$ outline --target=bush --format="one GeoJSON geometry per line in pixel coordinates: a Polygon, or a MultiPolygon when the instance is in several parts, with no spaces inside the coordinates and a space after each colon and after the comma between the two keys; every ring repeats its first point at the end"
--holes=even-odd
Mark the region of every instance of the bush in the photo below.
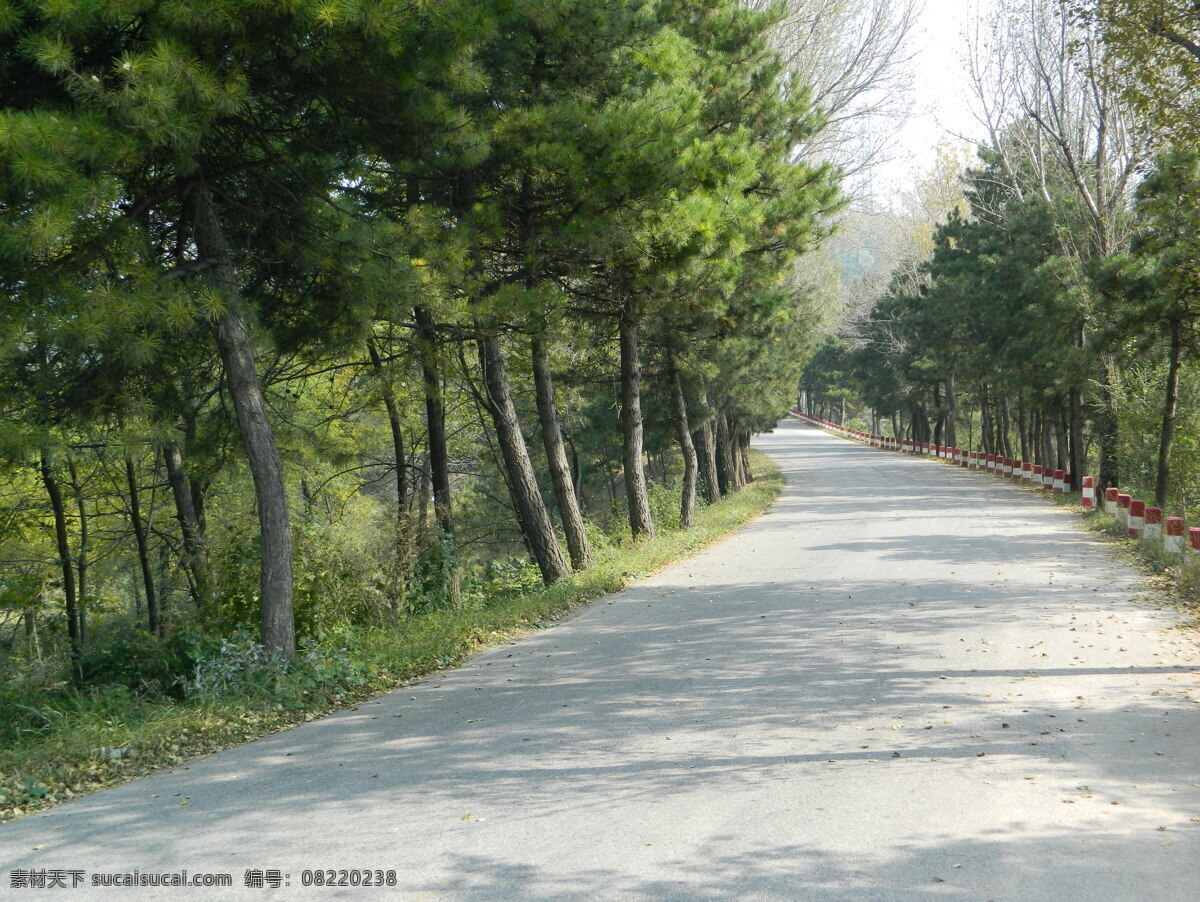
{"type": "Polygon", "coordinates": [[[649,504],[653,521],[656,529],[671,530],[677,530],[680,524],[681,504],[681,485],[673,479],[670,483],[660,483],[652,482],[649,486],[649,504]]]}
{"type": "MultiPolygon", "coordinates": [[[[1118,416],[1121,488],[1137,497],[1152,497],[1157,477],[1157,460],[1166,377],[1166,366],[1162,360],[1128,365],[1112,385],[1118,416]]],[[[1200,515],[1200,417],[1200,368],[1185,363],[1180,374],[1178,410],[1168,489],[1168,512],[1193,517],[1200,515]]]]}
{"type": "Polygon", "coordinates": [[[367,667],[352,660],[349,651],[344,648],[333,651],[322,649],[311,641],[301,647],[296,656],[289,664],[287,686],[289,694],[298,700],[318,694],[329,695],[339,695],[368,685],[371,679],[371,673],[367,667]]]}
{"type": "Polygon", "coordinates": [[[475,583],[464,595],[469,601],[476,601],[485,605],[494,604],[535,591],[543,585],[540,571],[536,564],[527,560],[515,560],[510,562],[500,561],[490,563],[486,568],[481,580],[475,583]]]}
{"type": "Polygon", "coordinates": [[[287,668],[287,662],[277,654],[270,652],[247,631],[241,630],[220,640],[218,645],[201,656],[195,663],[191,675],[179,680],[179,686],[188,699],[210,699],[232,694],[267,694],[276,689],[287,668]]]}
{"type": "MultiPolygon", "coordinates": [[[[356,532],[348,526],[301,522],[294,533],[294,612],[297,636],[325,639],[348,627],[376,621],[390,606],[384,561],[389,560],[390,552],[378,530],[363,528],[356,532]]],[[[225,532],[212,531],[213,560],[221,563],[215,571],[217,607],[208,617],[215,632],[226,633],[257,630],[259,618],[260,538],[252,522],[227,527],[225,532]]],[[[451,567],[451,563],[429,563],[431,571],[451,567]]]]}
{"type": "Polygon", "coordinates": [[[346,650],[328,651],[321,649],[314,640],[305,640],[290,661],[268,650],[248,632],[241,631],[223,639],[198,660],[190,677],[180,681],[179,686],[190,701],[208,701],[231,696],[255,697],[287,707],[297,707],[313,697],[335,695],[367,684],[370,676],[365,668],[354,663],[346,650]]]}
{"type": "Polygon", "coordinates": [[[439,529],[432,533],[421,549],[414,564],[407,600],[409,612],[422,613],[448,606],[451,599],[451,587],[455,578],[456,560],[453,538],[439,529]]]}
{"type": "Polygon", "coordinates": [[[139,694],[163,694],[179,696],[178,681],[194,669],[202,640],[193,631],[181,630],[165,639],[159,639],[149,633],[125,623],[119,625],[106,635],[102,635],[96,645],[81,657],[79,666],[82,684],[89,686],[120,686],[139,694]]]}
{"type": "Polygon", "coordinates": [[[85,722],[122,722],[128,719],[131,711],[139,708],[152,707],[161,703],[140,698],[123,685],[106,685],[79,690],[63,687],[34,698],[24,698],[7,691],[0,691],[0,745],[14,745],[24,736],[44,734],[69,733],[85,722]]]}

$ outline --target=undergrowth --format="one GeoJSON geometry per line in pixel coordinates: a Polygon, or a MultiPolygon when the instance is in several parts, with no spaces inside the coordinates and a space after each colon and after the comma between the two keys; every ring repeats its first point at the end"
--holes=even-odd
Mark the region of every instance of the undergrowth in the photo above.
{"type": "MultiPolygon", "coordinates": [[[[10,726],[0,737],[0,820],[8,820],[69,799],[287,728],[378,695],[411,680],[460,663],[468,654],[545,626],[590,601],[622,589],[632,581],[699,550],[766,511],[782,490],[782,474],[764,455],[754,453],[757,480],[737,494],[697,510],[695,526],[687,531],[664,529],[652,540],[602,547],[595,567],[548,587],[540,586],[531,569],[497,574],[496,591],[466,593],[460,607],[428,610],[389,624],[347,629],[322,643],[302,646],[290,662],[274,659],[245,632],[206,642],[190,642],[186,634],[170,653],[189,664],[186,677],[153,685],[109,685],[81,691],[47,687],[0,700],[10,726]]],[[[127,666],[139,652],[136,637],[129,637],[119,661],[96,661],[93,667],[127,666]]],[[[142,670],[156,678],[160,672],[157,662],[148,662],[142,670]]]]}

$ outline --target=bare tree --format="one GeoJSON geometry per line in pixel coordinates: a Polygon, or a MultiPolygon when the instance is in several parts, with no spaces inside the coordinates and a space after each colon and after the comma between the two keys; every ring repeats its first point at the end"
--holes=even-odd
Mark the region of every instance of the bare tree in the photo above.
{"type": "MultiPolygon", "coordinates": [[[[1064,227],[1059,230],[1064,257],[1083,266],[1116,250],[1126,238],[1130,197],[1136,174],[1148,150],[1147,133],[1122,95],[1114,62],[1094,24],[1073,16],[1069,0],[1002,0],[990,17],[977,19],[967,37],[966,73],[975,99],[977,118],[986,128],[992,150],[998,153],[1011,192],[1020,198],[1033,193],[1052,204],[1064,227]],[[1052,203],[1065,192],[1074,203],[1052,203]]],[[[1115,413],[1109,388],[1113,364],[1103,358],[1098,376],[1100,409],[1096,418],[1099,433],[1101,486],[1116,485],[1119,478],[1116,452],[1115,413]]],[[[1079,388],[1070,391],[1071,470],[1077,479],[1083,471],[1083,404],[1079,388]]],[[[1075,343],[1082,348],[1088,340],[1085,319],[1081,311],[1075,343]]]]}
{"type": "Polygon", "coordinates": [[[1054,186],[1073,192],[1079,203],[1061,209],[1080,209],[1084,218],[1072,232],[1084,235],[1089,245],[1065,248],[1083,260],[1108,255],[1123,243],[1133,179],[1148,150],[1144,130],[1120,95],[1115,65],[1094,28],[1071,18],[1067,0],[1003,0],[988,18],[976,18],[968,35],[965,68],[978,119],[987,131],[990,148],[997,153],[1008,180],[1007,188],[1019,197],[1035,193],[1051,203],[1054,186]]]}
{"type": "Polygon", "coordinates": [[[933,163],[887,208],[874,205],[854,211],[845,218],[842,230],[831,239],[831,251],[842,260],[859,257],[858,271],[842,285],[844,305],[840,334],[853,345],[857,344],[861,327],[870,321],[877,330],[879,321],[870,319],[877,301],[887,293],[897,289],[915,292],[927,276],[921,266],[933,255],[935,231],[953,215],[968,216],[968,208],[963,190],[963,174],[970,162],[966,150],[945,146],[937,150],[933,163]]]}
{"type": "MultiPolygon", "coordinates": [[[[784,0],[785,13],[774,35],[777,48],[791,73],[794,84],[807,88],[825,118],[825,126],[796,152],[804,158],[822,160],[839,166],[852,187],[858,178],[886,158],[886,149],[893,132],[882,123],[894,123],[907,114],[912,75],[908,64],[915,53],[912,39],[921,7],[921,0],[784,0]]],[[[772,0],[746,0],[750,8],[765,9],[772,0]]]]}

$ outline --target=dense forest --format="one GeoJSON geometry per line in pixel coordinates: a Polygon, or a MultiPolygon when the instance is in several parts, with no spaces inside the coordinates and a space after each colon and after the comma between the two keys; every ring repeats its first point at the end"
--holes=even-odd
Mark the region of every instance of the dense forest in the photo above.
{"type": "Polygon", "coordinates": [[[811,414],[914,440],[981,450],[1068,471],[1076,481],[1093,474],[1101,487],[1120,486],[1179,514],[1200,515],[1200,331],[1200,238],[1197,231],[1200,178],[1195,99],[1200,53],[1194,40],[1200,25],[1195,5],[1181,2],[1055,2],[1005,3],[972,43],[967,61],[968,83],[989,139],[961,177],[962,195],[933,233],[930,252],[898,261],[880,295],[848,317],[839,334],[822,343],[801,380],[801,402],[811,414]]]}
{"type": "Polygon", "coordinates": [[[785,410],[823,314],[796,266],[824,238],[841,203],[839,167],[814,149],[837,129],[779,51],[788,9],[729,0],[623,0],[247,2],[240,0],[0,2],[0,260],[0,638],[9,700],[61,684],[125,683],[130,690],[176,693],[200,654],[223,637],[256,636],[263,654],[285,662],[301,644],[348,643],[353,630],[442,608],[484,604],[500,589],[561,581],[610,548],[690,525],[696,511],[750,482],[749,438],[785,410]]]}

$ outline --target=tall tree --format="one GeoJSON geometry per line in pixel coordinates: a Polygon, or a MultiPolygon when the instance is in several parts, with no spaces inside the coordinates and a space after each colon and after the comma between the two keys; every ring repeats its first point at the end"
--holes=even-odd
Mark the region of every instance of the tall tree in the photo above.
{"type": "Polygon", "coordinates": [[[1171,141],[1194,146],[1200,139],[1200,113],[1194,88],[1200,78],[1200,10],[1192,0],[1073,0],[1071,6],[1080,20],[1090,26],[1097,26],[1107,48],[1121,62],[1120,71],[1122,93],[1163,144],[1171,141]]]}
{"type": "Polygon", "coordinates": [[[1106,261],[1107,317],[1115,342],[1127,342],[1131,337],[1165,342],[1167,365],[1155,478],[1155,504],[1165,507],[1169,498],[1171,463],[1178,412],[1180,371],[1185,360],[1200,355],[1200,152],[1176,150],[1159,155],[1154,169],[1139,186],[1137,194],[1137,229],[1127,254],[1115,255],[1106,261]]]}
{"type": "MultiPolygon", "coordinates": [[[[998,7],[991,25],[991,40],[976,39],[968,60],[968,74],[979,116],[988,129],[992,147],[998,152],[1009,189],[1020,198],[1036,193],[1049,205],[1062,225],[1062,258],[1076,262],[1076,279],[1082,287],[1095,263],[1121,247],[1128,234],[1128,209],[1135,173],[1145,157],[1148,139],[1133,110],[1122,96],[1118,59],[1109,51],[1095,22],[1073,16],[1070,0],[1007,0],[998,7]],[[1058,203],[1063,188],[1070,192],[1072,203],[1058,203]]],[[[1094,412],[1100,457],[1099,485],[1117,485],[1120,479],[1116,434],[1116,414],[1109,386],[1114,375],[1110,358],[1097,354],[1097,401],[1094,412]]],[[[1072,449],[1071,471],[1076,478],[1084,471],[1084,401],[1078,389],[1069,390],[1069,427],[1072,449]]],[[[1074,344],[1079,350],[1088,346],[1087,316],[1082,316],[1074,344]]],[[[1089,305],[1094,301],[1094,288],[1080,297],[1089,305]]]]}
{"type": "MultiPolygon", "coordinates": [[[[455,15],[425,16],[391,0],[365,0],[335,8],[315,2],[273,7],[209,0],[198,3],[151,2],[129,10],[85,4],[47,9],[38,4],[17,7],[5,23],[27,49],[27,58],[6,72],[5,103],[25,118],[52,115],[92,137],[73,144],[32,132],[25,146],[9,151],[10,165],[18,165],[27,152],[53,159],[58,170],[93,173],[98,147],[110,153],[113,164],[103,179],[92,179],[105,193],[88,204],[113,232],[160,226],[176,233],[177,258],[159,263],[196,284],[197,315],[209,317],[256,489],[261,543],[261,625],[264,644],[286,657],[294,650],[292,540],[285,477],[259,374],[259,316],[272,314],[270,286],[247,293],[259,251],[290,246],[281,259],[310,268],[298,250],[328,234],[331,193],[350,157],[359,152],[367,130],[355,127],[367,116],[403,122],[427,74],[453,63],[469,34],[454,38],[455,15]]],[[[96,226],[73,215],[55,222],[60,236],[96,226]]],[[[320,320],[345,306],[345,298],[330,310],[319,301],[307,308],[320,320]]],[[[102,255],[106,243],[75,243],[79,253],[102,255]]],[[[287,311],[303,319],[303,306],[287,311]]]]}

